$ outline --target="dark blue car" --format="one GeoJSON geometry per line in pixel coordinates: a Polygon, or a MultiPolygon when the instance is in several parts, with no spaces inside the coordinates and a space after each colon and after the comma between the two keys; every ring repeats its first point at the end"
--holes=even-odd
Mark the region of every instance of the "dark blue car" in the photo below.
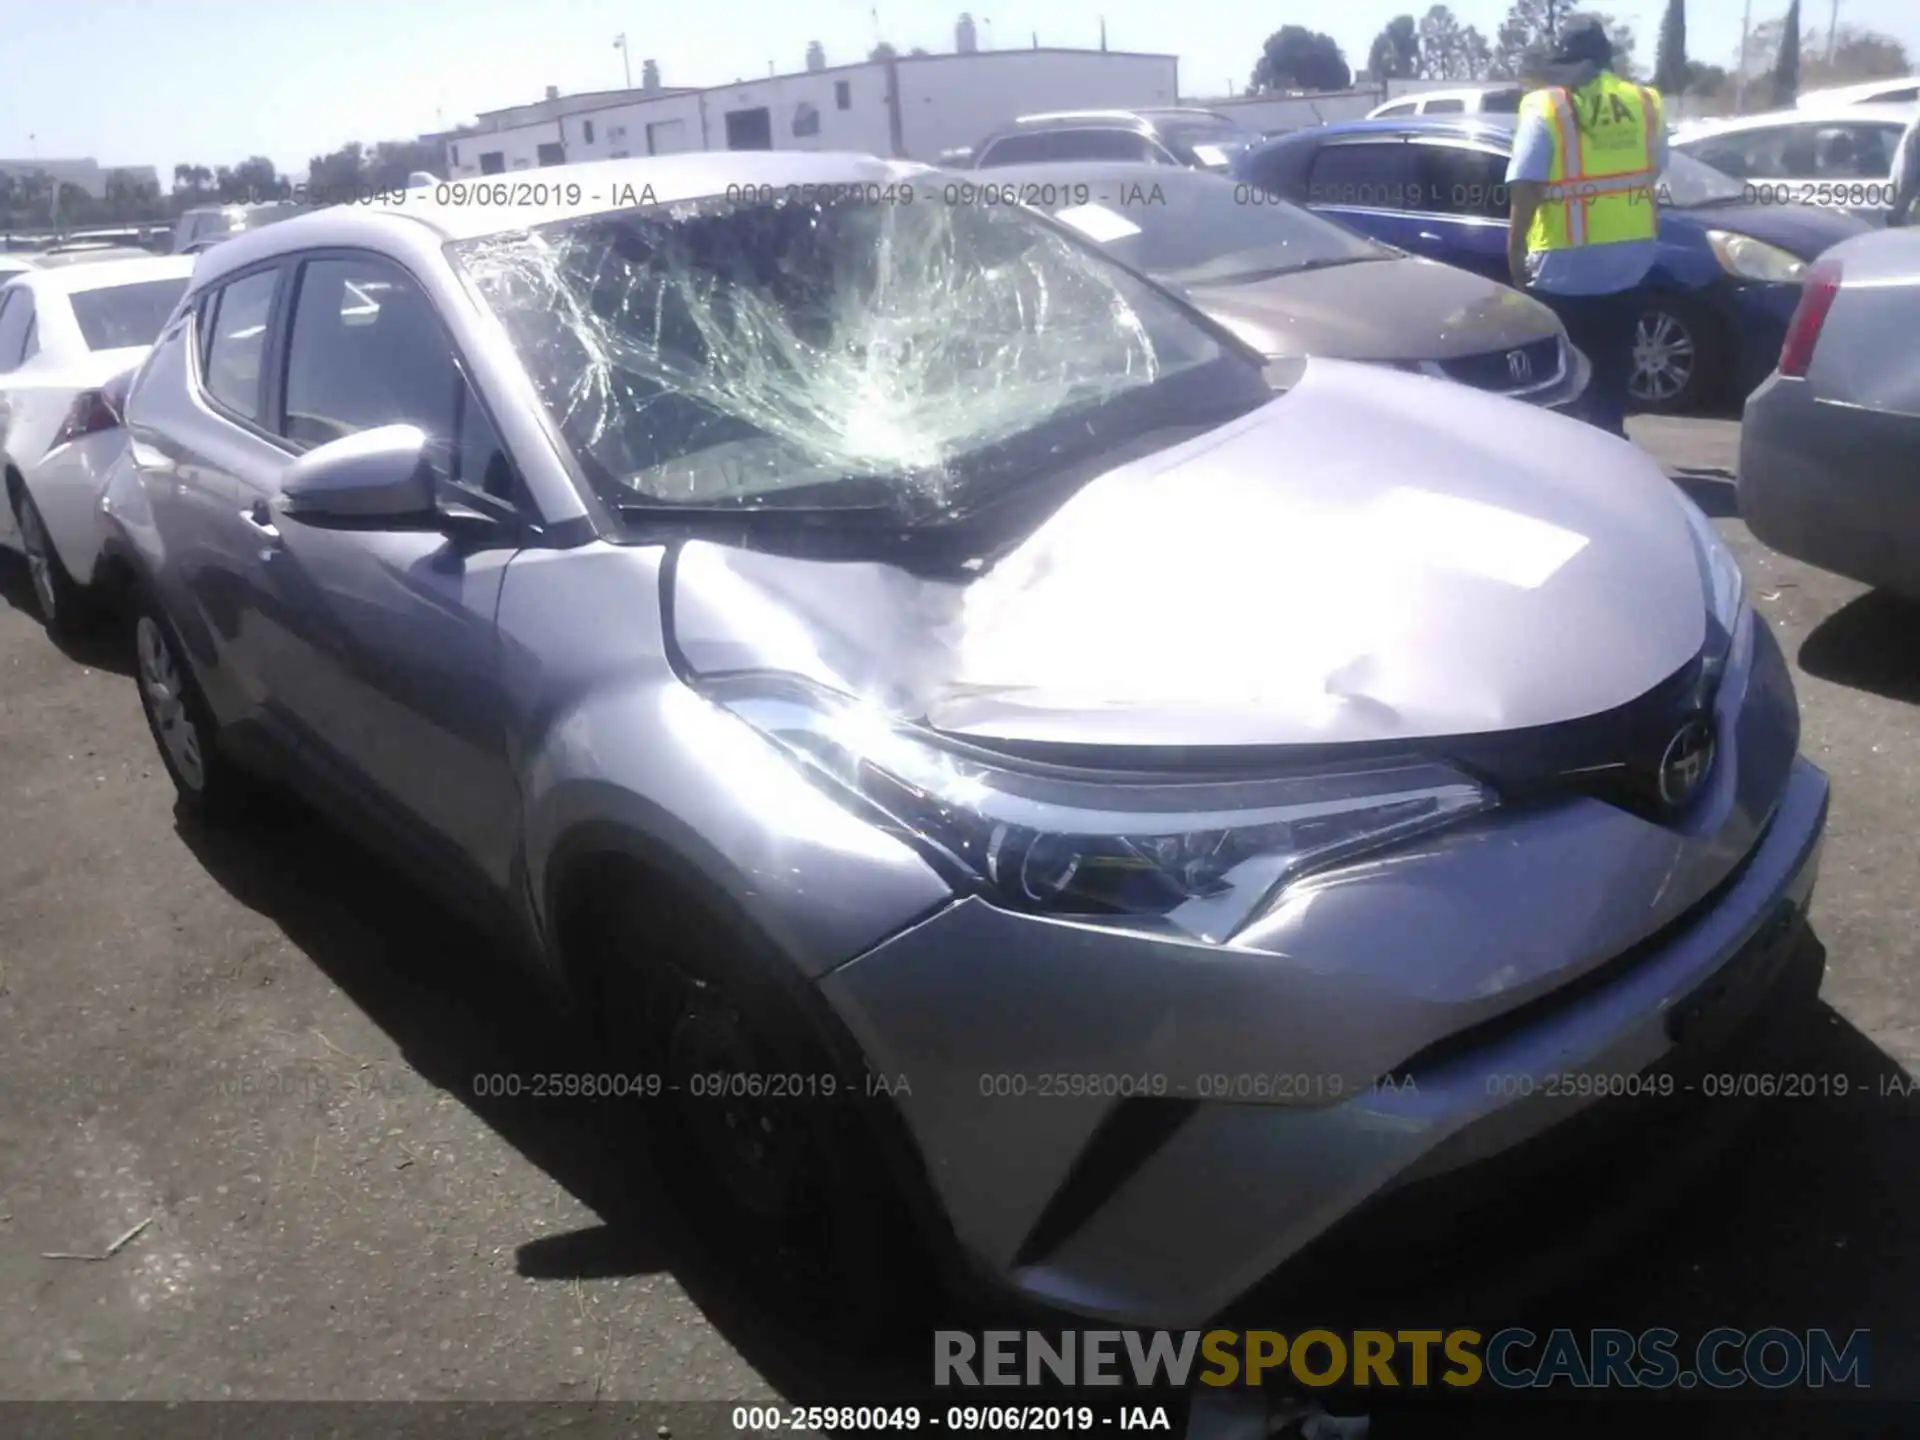
{"type": "MultiPolygon", "coordinates": [[[[1804,205],[1745,203],[1746,187],[1697,160],[1674,152],[1659,185],[1659,256],[1647,279],[1631,392],[1639,409],[1685,412],[1751,392],[1773,368],[1808,263],[1833,244],[1869,228],[1855,217],[1804,205]]],[[[1479,115],[1410,117],[1338,123],[1298,132],[1252,147],[1237,159],[1232,174],[1247,185],[1248,204],[1272,193],[1303,204],[1383,242],[1506,282],[1507,170],[1515,116],[1479,115]]]]}

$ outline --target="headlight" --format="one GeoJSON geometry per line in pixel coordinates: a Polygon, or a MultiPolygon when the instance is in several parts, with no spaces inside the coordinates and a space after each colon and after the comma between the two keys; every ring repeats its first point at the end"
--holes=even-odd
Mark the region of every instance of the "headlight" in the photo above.
{"type": "Polygon", "coordinates": [[[1240,927],[1269,893],[1292,877],[1490,808],[1497,799],[1485,786],[1448,766],[1414,759],[1352,764],[1249,779],[1139,776],[1021,765],[932,734],[863,704],[788,677],[750,676],[708,683],[707,696],[746,721],[963,882],[1004,907],[1154,930],[1164,923],[1207,941],[1221,941],[1240,927]]]}
{"type": "Polygon", "coordinates": [[[1744,578],[1735,555],[1711,519],[1693,500],[1676,490],[1676,495],[1692,532],[1696,555],[1700,565],[1710,613],[1723,628],[1730,632],[1739,616],[1744,598],[1744,578]]]}
{"type": "Polygon", "coordinates": [[[1743,234],[1719,230],[1707,230],[1707,240],[1723,269],[1738,278],[1766,282],[1800,283],[1804,277],[1807,263],[1788,251],[1743,234]]]}
{"type": "Polygon", "coordinates": [[[1694,501],[1676,491],[1676,496],[1690,525],[1710,619],[1706,666],[1709,678],[1742,668],[1753,639],[1753,618],[1744,598],[1744,578],[1735,555],[1712,521],[1694,501]]]}

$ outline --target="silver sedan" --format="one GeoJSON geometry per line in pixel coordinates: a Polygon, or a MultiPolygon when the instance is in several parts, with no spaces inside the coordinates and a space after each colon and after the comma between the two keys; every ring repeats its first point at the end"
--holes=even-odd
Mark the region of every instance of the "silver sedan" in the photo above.
{"type": "Polygon", "coordinates": [[[1861,582],[1920,598],[1920,494],[1912,483],[1920,471],[1920,319],[1920,231],[1893,228],[1857,237],[1832,249],[1811,268],[1776,371],[1747,401],[1742,425],[1738,482],[1741,513],[1756,536],[1775,550],[1861,582]]]}

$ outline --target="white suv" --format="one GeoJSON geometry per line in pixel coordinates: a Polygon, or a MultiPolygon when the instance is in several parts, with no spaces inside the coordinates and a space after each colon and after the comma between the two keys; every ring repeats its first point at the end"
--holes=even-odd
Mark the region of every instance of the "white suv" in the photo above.
{"type": "Polygon", "coordinates": [[[1428,91],[1401,97],[1378,106],[1367,114],[1368,119],[1444,113],[1517,113],[1526,89],[1519,86],[1480,87],[1428,91]]]}

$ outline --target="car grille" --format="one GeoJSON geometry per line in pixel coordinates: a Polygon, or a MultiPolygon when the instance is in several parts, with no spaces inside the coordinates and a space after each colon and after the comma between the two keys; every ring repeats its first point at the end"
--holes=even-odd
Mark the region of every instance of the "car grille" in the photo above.
{"type": "Polygon", "coordinates": [[[1561,343],[1557,335],[1511,349],[1482,353],[1439,362],[1441,371],[1450,379],[1478,388],[1501,392],[1531,389],[1551,382],[1562,369],[1561,343]]]}

